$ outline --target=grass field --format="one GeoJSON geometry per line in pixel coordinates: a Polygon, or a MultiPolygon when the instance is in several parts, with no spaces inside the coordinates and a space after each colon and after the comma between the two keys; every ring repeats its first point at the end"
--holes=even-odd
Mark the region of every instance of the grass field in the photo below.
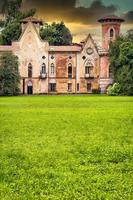
{"type": "Polygon", "coordinates": [[[8,98],[4,97],[0,97],[0,151],[1,155],[0,162],[0,199],[3,200],[32,200],[40,200],[42,199],[51,200],[133,200],[133,97],[117,97],[95,96],[31,96],[29,97],[12,97],[8,98]]]}

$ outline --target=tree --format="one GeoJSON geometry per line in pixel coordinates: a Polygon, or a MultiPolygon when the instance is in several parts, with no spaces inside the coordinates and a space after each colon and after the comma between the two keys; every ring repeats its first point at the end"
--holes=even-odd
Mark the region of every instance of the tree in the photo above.
{"type": "Polygon", "coordinates": [[[133,95],[133,31],[128,31],[127,35],[124,37],[120,37],[114,42],[110,44],[110,54],[109,52],[110,60],[110,67],[113,73],[114,77],[113,77],[115,82],[120,84],[121,88],[121,94],[129,95],[133,95]]]}
{"type": "Polygon", "coordinates": [[[21,13],[20,10],[22,2],[22,0],[8,0],[7,5],[6,21],[7,23],[15,20],[19,15],[21,13]]]}
{"type": "Polygon", "coordinates": [[[47,40],[48,41],[50,45],[70,45],[72,42],[72,36],[69,29],[65,26],[64,22],[59,23],[55,23],[55,22],[50,25],[46,24],[45,27],[42,28],[40,32],[40,35],[43,40],[47,40]]]}
{"type": "Polygon", "coordinates": [[[14,41],[18,39],[20,37],[21,33],[21,27],[19,23],[10,23],[6,26],[5,30],[4,28],[0,37],[0,41],[1,45],[11,45],[12,41],[14,41]]]}
{"type": "Polygon", "coordinates": [[[8,0],[1,0],[0,3],[0,14],[1,12],[4,16],[7,12],[8,4],[8,0]]]}
{"type": "Polygon", "coordinates": [[[119,74],[117,80],[117,81],[121,86],[121,94],[128,95],[133,95],[133,67],[128,66],[130,65],[127,65],[123,66],[123,67],[119,69],[117,74],[119,74]]]}
{"type": "Polygon", "coordinates": [[[0,95],[17,95],[19,93],[19,89],[20,79],[18,68],[18,57],[14,55],[11,53],[4,53],[0,58],[0,95]]]}
{"type": "MultiPolygon", "coordinates": [[[[1,25],[3,25],[3,30],[1,31],[0,38],[0,44],[3,45],[11,45],[12,41],[18,40],[21,34],[21,27],[20,20],[21,20],[27,17],[32,16],[35,14],[36,10],[34,9],[32,9],[26,12],[22,12],[20,11],[22,2],[22,0],[7,0],[6,3],[6,10],[4,10],[5,14],[5,23],[1,22],[1,25]]],[[[4,3],[3,5],[5,5],[4,3]]]]}

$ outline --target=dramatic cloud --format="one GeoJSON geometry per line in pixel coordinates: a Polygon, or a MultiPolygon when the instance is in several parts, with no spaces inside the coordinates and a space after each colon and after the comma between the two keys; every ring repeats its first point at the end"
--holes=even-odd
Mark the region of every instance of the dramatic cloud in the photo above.
{"type": "Polygon", "coordinates": [[[55,20],[63,20],[67,22],[73,22],[85,24],[92,24],[96,23],[97,19],[102,16],[112,14],[114,14],[116,11],[117,10],[115,6],[111,5],[109,6],[105,6],[102,2],[101,0],[94,0],[90,6],[90,7],[87,8],[83,7],[76,7],[76,0],[65,0],[67,1],[61,0],[50,0],[46,1],[40,0],[34,1],[36,0],[26,0],[23,7],[28,8],[34,7],[38,10],[38,14],[46,20],[54,21],[55,20]]]}
{"type": "Polygon", "coordinates": [[[86,24],[93,24],[97,22],[97,19],[105,15],[107,15],[114,14],[116,11],[117,10],[115,6],[112,5],[108,6],[103,5],[102,1],[98,0],[96,0],[90,5],[91,6],[87,8],[81,7],[75,8],[69,12],[69,18],[66,18],[71,21],[78,22],[86,24]]]}
{"type": "Polygon", "coordinates": [[[25,0],[24,2],[24,6],[27,7],[34,7],[38,9],[42,9],[42,8],[44,9],[44,13],[47,12],[47,8],[49,10],[55,11],[54,10],[58,9],[57,10],[63,9],[67,10],[66,9],[74,8],[76,3],[76,0],[65,0],[67,1],[61,0],[25,0]]]}
{"type": "MultiPolygon", "coordinates": [[[[36,8],[37,12],[37,17],[41,18],[45,21],[47,22],[60,21],[64,21],[71,31],[74,37],[74,41],[76,42],[83,39],[88,33],[91,33],[96,39],[100,40],[101,36],[100,25],[98,25],[97,20],[101,17],[108,15],[120,13],[125,13],[120,15],[126,20],[126,22],[122,27],[122,31],[124,28],[124,32],[126,32],[127,28],[130,29],[131,25],[132,23],[133,25],[133,11],[129,11],[132,4],[132,0],[123,0],[125,1],[119,0],[66,0],[23,0],[23,4],[22,8],[23,10],[27,10],[31,8],[36,8]]],[[[0,0],[0,8],[2,8],[3,3],[4,3],[8,0],[0,0]]]]}
{"type": "Polygon", "coordinates": [[[130,11],[128,12],[123,16],[126,21],[126,23],[133,23],[133,11],[130,11]]]}

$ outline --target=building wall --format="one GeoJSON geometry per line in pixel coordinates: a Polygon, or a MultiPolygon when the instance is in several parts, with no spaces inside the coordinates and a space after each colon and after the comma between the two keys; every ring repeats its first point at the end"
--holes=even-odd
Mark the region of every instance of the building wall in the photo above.
{"type": "Polygon", "coordinates": [[[98,89],[99,87],[99,82],[100,64],[100,58],[99,56],[96,48],[92,38],[89,36],[86,43],[85,44],[83,49],[80,54],[79,52],[77,55],[77,81],[80,85],[80,92],[83,93],[91,93],[93,89],[98,89]],[[91,76],[92,77],[86,78],[85,75],[85,67],[91,65],[92,63],[91,76]],[[91,90],[89,91],[87,91],[87,84],[91,84],[91,90]],[[89,48],[93,49],[92,50],[92,53],[90,54],[87,53],[88,49],[89,48]]]}
{"type": "Polygon", "coordinates": [[[107,56],[101,57],[98,52],[98,50],[90,34],[89,35],[80,50],[72,50],[66,51],[67,47],[62,50],[58,51],[50,49],[48,42],[41,40],[38,32],[39,29],[35,27],[33,23],[29,22],[24,28],[23,26],[23,32],[19,40],[15,42],[13,42],[11,48],[14,54],[18,56],[19,60],[19,70],[21,78],[21,82],[20,87],[22,94],[28,94],[28,86],[32,84],[33,94],[40,94],[57,93],[61,94],[68,93],[91,93],[93,89],[98,90],[100,86],[100,77],[108,78],[108,70],[107,66],[108,62],[107,56]],[[40,74],[43,63],[46,67],[46,77],[41,78],[40,74]],[[91,66],[90,77],[86,77],[85,72],[85,66],[91,66]],[[28,77],[28,67],[30,64],[32,67],[32,78],[28,77]],[[68,77],[68,67],[70,64],[72,67],[72,77],[68,77]],[[56,84],[55,91],[50,91],[50,86],[56,84]],[[51,73],[51,65],[55,66],[54,67],[54,73],[51,73]],[[72,86],[71,90],[72,91],[68,90],[68,86],[72,86]]]}
{"type": "MultiPolygon", "coordinates": [[[[46,65],[46,71],[48,71],[48,43],[40,40],[39,36],[34,28],[34,27],[31,22],[21,37],[19,41],[15,42],[14,41],[12,45],[13,49],[13,53],[18,56],[19,60],[19,67],[20,75],[22,79],[25,83],[25,89],[24,93],[27,93],[27,87],[28,81],[31,81],[33,84],[33,93],[48,93],[48,80],[42,80],[39,78],[40,74],[41,67],[44,62],[46,65]],[[30,63],[32,66],[32,78],[28,78],[28,67],[30,63]],[[44,56],[45,58],[45,59],[43,58],[44,56]]],[[[23,93],[23,86],[21,86],[21,93],[23,93]]],[[[23,81],[21,81],[21,84],[23,84],[23,81]]]]}

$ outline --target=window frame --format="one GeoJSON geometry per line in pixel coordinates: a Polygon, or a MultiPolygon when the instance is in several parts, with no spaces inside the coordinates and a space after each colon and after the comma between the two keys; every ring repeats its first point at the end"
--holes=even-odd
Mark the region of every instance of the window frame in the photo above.
{"type": "Polygon", "coordinates": [[[90,66],[85,66],[85,74],[90,74],[90,66]]]}
{"type": "Polygon", "coordinates": [[[49,92],[56,92],[56,83],[49,83],[49,92]]]}
{"type": "Polygon", "coordinates": [[[72,83],[68,83],[68,92],[71,93],[72,93],[72,83]]]}
{"type": "Polygon", "coordinates": [[[29,63],[28,68],[28,78],[32,78],[33,74],[33,68],[31,63],[29,63]]]}
{"type": "Polygon", "coordinates": [[[68,66],[68,77],[70,80],[73,76],[73,68],[71,63],[69,63],[68,66]]]}
{"type": "Polygon", "coordinates": [[[50,74],[54,75],[55,73],[55,66],[53,62],[50,67],[50,74]]]}
{"type": "Polygon", "coordinates": [[[41,67],[41,74],[46,74],[46,64],[44,62],[41,67]]]}

